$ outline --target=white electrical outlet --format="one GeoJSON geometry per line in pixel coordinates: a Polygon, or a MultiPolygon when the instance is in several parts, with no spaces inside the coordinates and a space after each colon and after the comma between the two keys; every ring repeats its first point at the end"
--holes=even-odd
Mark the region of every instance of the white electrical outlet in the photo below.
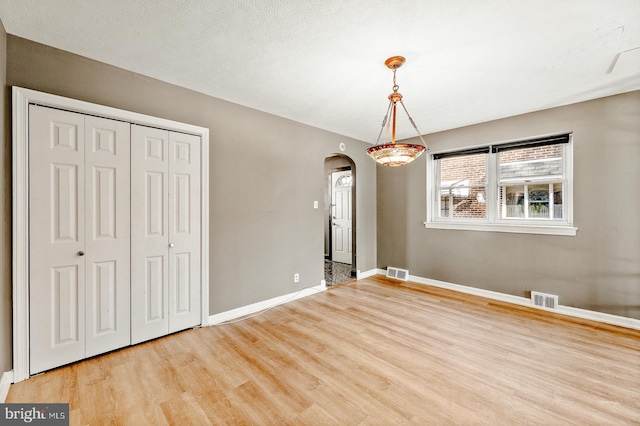
{"type": "Polygon", "coordinates": [[[299,275],[300,274],[296,273],[294,275],[294,283],[298,283],[299,281],[299,275]]]}
{"type": "Polygon", "coordinates": [[[318,201],[314,201],[313,205],[314,207],[314,209],[318,209],[319,205],[318,201]]]}

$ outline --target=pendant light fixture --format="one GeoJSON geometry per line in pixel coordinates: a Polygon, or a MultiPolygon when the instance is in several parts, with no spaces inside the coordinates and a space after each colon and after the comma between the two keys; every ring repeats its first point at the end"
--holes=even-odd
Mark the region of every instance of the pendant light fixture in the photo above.
{"type": "Polygon", "coordinates": [[[402,96],[398,91],[399,87],[396,83],[396,70],[405,63],[405,58],[401,56],[394,56],[385,60],[385,65],[393,71],[393,93],[388,96],[389,103],[376,144],[366,151],[369,156],[377,162],[383,165],[393,167],[406,165],[414,160],[422,154],[427,148],[426,144],[416,125],[407,110],[402,100],[402,96]],[[396,143],[396,119],[398,102],[402,107],[422,142],[422,145],[418,144],[404,143],[396,143]],[[389,124],[391,127],[391,140],[387,143],[379,144],[380,138],[386,126],[388,130],[389,124]],[[391,122],[388,123],[389,116],[391,113],[391,122]]]}

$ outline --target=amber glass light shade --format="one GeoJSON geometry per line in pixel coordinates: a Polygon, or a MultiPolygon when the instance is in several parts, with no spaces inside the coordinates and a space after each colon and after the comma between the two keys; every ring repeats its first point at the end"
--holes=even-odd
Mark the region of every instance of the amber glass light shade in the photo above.
{"type": "Polygon", "coordinates": [[[393,143],[376,145],[366,150],[367,154],[373,159],[380,164],[391,167],[403,166],[411,162],[421,155],[426,150],[425,146],[415,144],[393,143]]]}

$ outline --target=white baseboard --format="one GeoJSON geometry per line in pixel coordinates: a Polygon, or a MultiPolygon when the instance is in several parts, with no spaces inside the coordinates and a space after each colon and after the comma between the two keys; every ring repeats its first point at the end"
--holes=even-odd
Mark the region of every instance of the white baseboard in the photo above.
{"type": "Polygon", "coordinates": [[[3,373],[1,378],[0,381],[0,403],[4,403],[6,399],[10,386],[13,381],[13,371],[8,371],[3,373]]]}
{"type": "Polygon", "coordinates": [[[557,309],[552,311],[561,313],[565,315],[591,320],[614,325],[637,330],[640,330],[640,320],[632,318],[583,309],[569,306],[559,305],[557,309]]]}
{"type": "Polygon", "coordinates": [[[357,271],[357,280],[367,278],[373,276],[382,274],[383,276],[387,272],[383,269],[373,269],[364,272],[360,272],[360,270],[357,271]]]}
{"type": "MultiPolygon", "coordinates": [[[[570,316],[609,324],[633,329],[640,330],[640,320],[632,318],[615,315],[568,306],[560,305],[555,309],[550,309],[533,306],[530,299],[518,296],[456,284],[431,279],[410,275],[409,280],[417,283],[451,290],[483,297],[505,302],[544,310],[570,316]]],[[[379,270],[382,275],[386,274],[386,270],[379,270]]]]}
{"type": "Polygon", "coordinates": [[[527,306],[531,306],[531,301],[527,298],[478,288],[441,281],[410,275],[408,280],[417,283],[455,291],[479,296],[492,299],[510,303],[527,306]]]}
{"type": "Polygon", "coordinates": [[[313,287],[303,289],[297,292],[273,298],[227,311],[209,316],[208,325],[214,325],[235,319],[258,312],[289,302],[323,291],[327,290],[326,284],[322,283],[320,285],[313,287]]]}
{"type": "MultiPolygon", "coordinates": [[[[565,315],[614,325],[633,329],[640,330],[640,320],[636,319],[573,307],[560,305],[555,309],[548,309],[531,305],[531,299],[523,297],[452,283],[411,275],[409,275],[409,280],[416,283],[450,290],[523,306],[536,308],[565,315]]],[[[322,283],[318,286],[307,288],[297,292],[277,297],[209,316],[208,325],[213,325],[228,321],[248,315],[285,303],[327,290],[326,284],[322,283]]],[[[362,279],[377,275],[386,275],[386,270],[378,268],[363,272],[357,271],[357,279],[362,279]]],[[[3,380],[0,384],[4,384],[5,377],[9,372],[3,375],[3,380]]],[[[0,398],[4,388],[0,386],[0,398]]]]}

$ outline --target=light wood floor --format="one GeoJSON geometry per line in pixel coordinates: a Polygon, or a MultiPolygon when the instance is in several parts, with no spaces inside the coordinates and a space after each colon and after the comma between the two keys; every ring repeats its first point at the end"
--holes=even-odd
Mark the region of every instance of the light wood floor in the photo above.
{"type": "Polygon", "coordinates": [[[428,425],[462,424],[467,425],[605,425],[640,424],[640,332],[575,319],[421,285],[375,277],[331,288],[327,291],[274,308],[257,317],[230,324],[187,331],[58,369],[11,386],[6,402],[70,402],[72,424],[182,425],[215,424],[281,425],[382,425],[405,424],[428,425]]]}

